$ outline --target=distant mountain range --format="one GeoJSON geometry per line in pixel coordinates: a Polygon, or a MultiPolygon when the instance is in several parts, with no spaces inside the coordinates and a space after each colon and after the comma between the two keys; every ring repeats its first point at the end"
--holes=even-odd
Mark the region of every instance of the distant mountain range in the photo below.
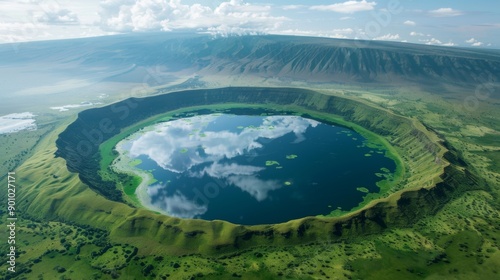
{"type": "Polygon", "coordinates": [[[79,69],[86,72],[124,69],[121,73],[112,72],[113,76],[122,75],[139,67],[163,67],[168,72],[195,73],[199,75],[229,75],[237,77],[243,75],[247,77],[288,79],[313,82],[328,82],[352,84],[381,83],[402,83],[406,82],[428,84],[448,83],[460,85],[500,81],[500,50],[432,46],[392,42],[351,40],[271,35],[247,36],[236,36],[224,38],[214,38],[207,35],[176,33],[145,33],[55,41],[48,41],[0,45],[0,66],[24,63],[49,63],[53,65],[59,65],[61,69],[79,69]]]}

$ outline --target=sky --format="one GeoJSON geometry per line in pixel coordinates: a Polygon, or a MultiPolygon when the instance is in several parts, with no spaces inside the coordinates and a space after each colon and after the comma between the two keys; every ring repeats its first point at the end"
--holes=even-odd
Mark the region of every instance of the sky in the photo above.
{"type": "Polygon", "coordinates": [[[489,48],[500,48],[500,1],[496,0],[349,0],[320,0],[316,1],[282,0],[273,1],[259,0],[205,0],[51,0],[0,0],[0,43],[18,42],[99,36],[133,32],[176,31],[191,31],[222,36],[248,34],[275,34],[373,40],[383,40],[449,46],[489,48]]]}

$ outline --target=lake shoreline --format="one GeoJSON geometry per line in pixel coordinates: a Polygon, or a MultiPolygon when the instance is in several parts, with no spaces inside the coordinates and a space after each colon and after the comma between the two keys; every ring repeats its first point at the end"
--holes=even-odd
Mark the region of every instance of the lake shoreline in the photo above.
{"type": "Polygon", "coordinates": [[[114,160],[111,166],[115,171],[138,177],[140,178],[140,184],[136,188],[134,194],[140,204],[135,206],[137,206],[167,215],[169,215],[166,211],[153,205],[147,191],[149,183],[154,179],[152,174],[144,171],[140,171],[140,170],[129,165],[129,163],[133,160],[127,156],[125,151],[122,146],[123,143],[119,142],[114,149],[118,152],[118,157],[114,160]]]}

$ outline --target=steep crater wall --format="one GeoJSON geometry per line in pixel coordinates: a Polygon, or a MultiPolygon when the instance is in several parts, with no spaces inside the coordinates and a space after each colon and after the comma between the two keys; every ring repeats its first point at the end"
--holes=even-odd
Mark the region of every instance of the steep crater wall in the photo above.
{"type": "Polygon", "coordinates": [[[109,199],[119,202],[123,202],[121,191],[117,189],[113,183],[103,181],[98,174],[100,167],[99,145],[120,132],[124,128],[156,115],[185,107],[226,103],[263,104],[274,104],[301,108],[341,116],[347,121],[356,124],[385,137],[403,155],[408,172],[402,188],[423,177],[440,181],[437,185],[426,188],[414,188],[397,192],[389,197],[372,203],[360,210],[340,218],[322,218],[308,217],[277,225],[241,226],[219,221],[183,220],[141,211],[130,217],[120,217],[113,228],[114,236],[124,239],[131,238],[149,240],[155,240],[166,247],[176,246],[184,252],[197,252],[198,248],[192,248],[187,244],[198,244],[203,241],[208,251],[215,252],[247,247],[259,244],[290,244],[316,241],[321,236],[336,239],[377,232],[391,226],[407,226],[422,216],[434,213],[441,206],[450,199],[455,190],[477,185],[477,178],[462,168],[457,168],[453,162],[458,162],[444,147],[431,138],[425,128],[417,126],[414,121],[368,105],[344,98],[323,95],[310,90],[289,88],[230,88],[183,91],[139,99],[132,98],[105,107],[92,109],[81,112],[78,117],[58,138],[56,155],[64,158],[70,171],[78,173],[82,182],[109,199]],[[443,155],[453,163],[443,169],[443,155]]]}

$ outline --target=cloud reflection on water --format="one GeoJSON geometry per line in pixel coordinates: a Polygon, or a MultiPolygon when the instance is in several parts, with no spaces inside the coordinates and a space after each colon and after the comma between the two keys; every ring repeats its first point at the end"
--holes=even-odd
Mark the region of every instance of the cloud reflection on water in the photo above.
{"type": "Polygon", "coordinates": [[[202,215],[208,210],[207,205],[199,205],[193,201],[190,200],[183,195],[181,193],[177,192],[170,196],[160,190],[165,190],[165,186],[158,184],[148,187],[148,195],[152,198],[152,204],[157,207],[164,210],[171,215],[176,217],[183,218],[193,218],[197,216],[202,215]]]}
{"type": "Polygon", "coordinates": [[[193,176],[198,177],[202,177],[203,175],[207,175],[213,178],[222,179],[228,184],[233,185],[248,193],[258,201],[266,200],[269,191],[277,189],[282,186],[278,181],[272,180],[262,180],[257,177],[257,173],[265,169],[266,168],[247,165],[241,165],[233,163],[231,164],[221,164],[217,162],[213,162],[209,167],[205,167],[201,172],[194,173],[193,176]]]}
{"type": "MultiPolygon", "coordinates": [[[[262,147],[258,139],[266,139],[271,140],[279,138],[289,133],[294,133],[296,137],[295,143],[305,140],[304,134],[308,127],[316,127],[320,122],[295,116],[266,116],[258,127],[247,127],[240,130],[233,128],[221,131],[211,131],[206,129],[208,125],[218,119],[221,115],[202,115],[185,119],[181,119],[157,125],[150,131],[146,132],[133,141],[130,150],[130,157],[147,156],[163,169],[177,173],[187,173],[192,177],[200,178],[205,175],[222,180],[229,185],[233,185],[248,193],[258,201],[266,200],[270,191],[280,188],[282,184],[274,180],[263,180],[258,177],[258,173],[266,168],[259,166],[221,163],[221,161],[234,158],[251,152],[262,147]],[[207,165],[200,171],[192,171],[193,167],[207,165]]],[[[179,192],[168,193],[165,186],[157,185],[149,187],[148,192],[154,205],[166,210],[170,214],[177,217],[190,218],[204,214],[207,210],[207,205],[198,205],[179,192]]]]}

